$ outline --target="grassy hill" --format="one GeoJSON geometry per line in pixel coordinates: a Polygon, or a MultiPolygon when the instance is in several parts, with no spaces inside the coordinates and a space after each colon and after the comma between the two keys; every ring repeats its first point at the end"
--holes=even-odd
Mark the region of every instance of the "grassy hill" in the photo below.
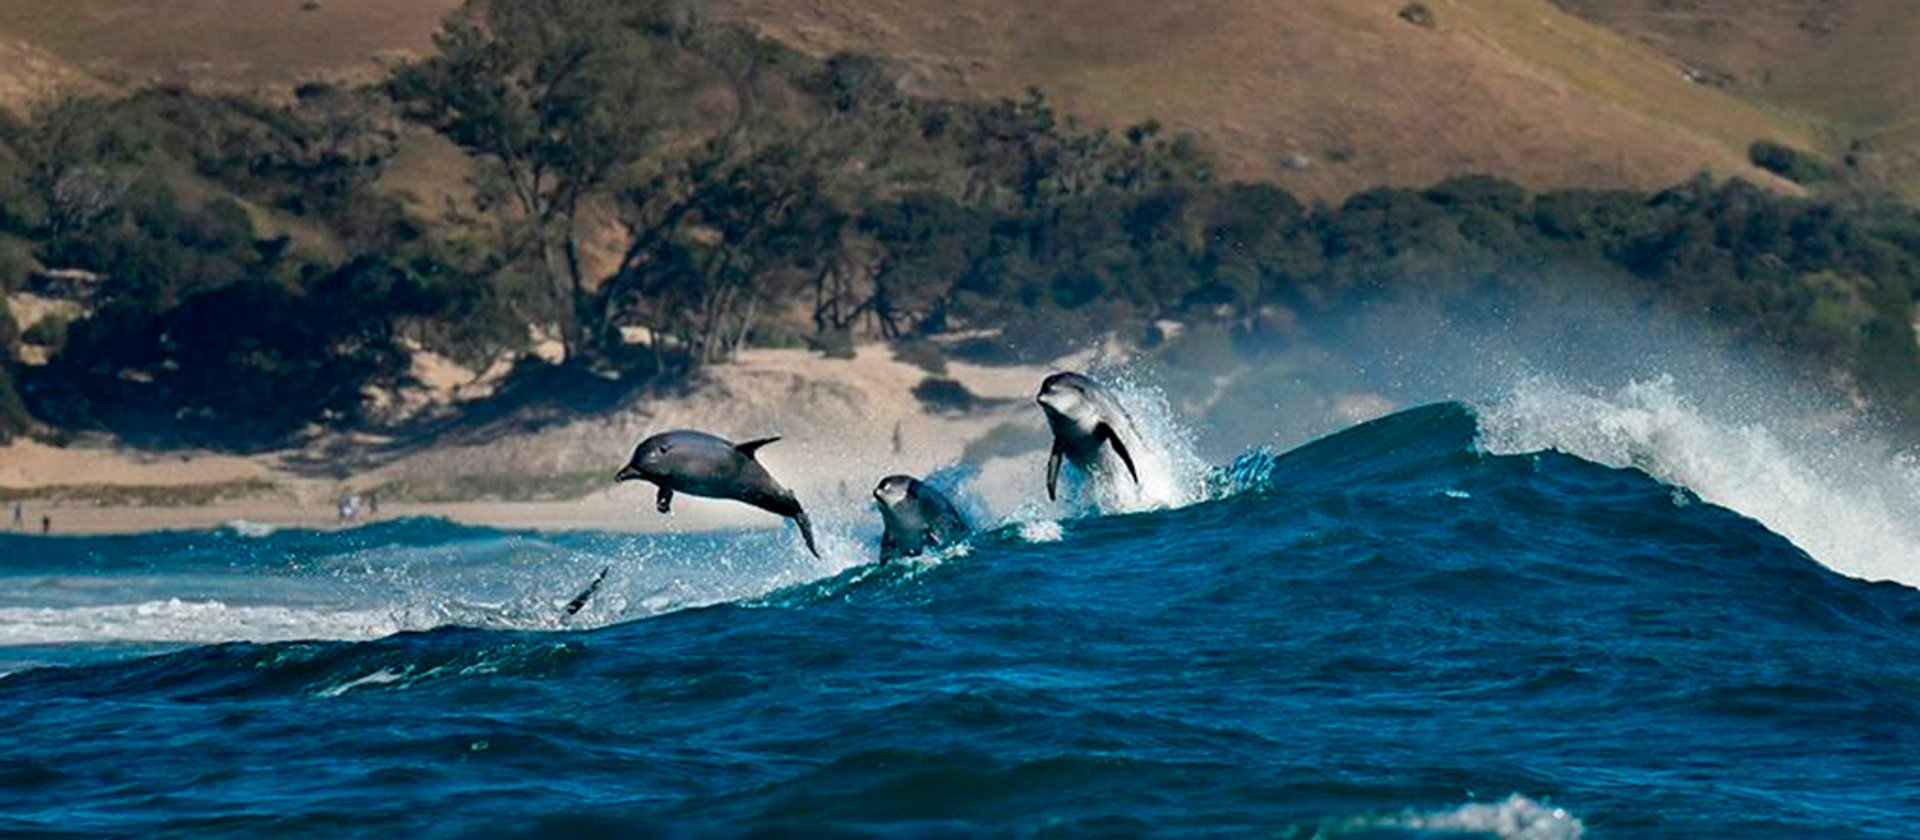
{"type": "MultiPolygon", "coordinates": [[[[609,404],[644,387],[673,387],[751,347],[811,347],[834,356],[871,337],[985,362],[1051,358],[1109,333],[1164,340],[1161,321],[1189,324],[1221,354],[1266,352],[1338,335],[1382,299],[1455,318],[1482,311],[1510,326],[1510,306],[1611,290],[1648,309],[1682,313],[1758,354],[1779,351],[1872,407],[1920,418],[1920,363],[1909,322],[1920,276],[1920,216],[1845,193],[1804,200],[1744,183],[1687,178],[1703,167],[1796,191],[1747,167],[1746,150],[1758,137],[1809,148],[1827,138],[1829,122],[1757,97],[1637,39],[1537,0],[1298,0],[1285,9],[1249,0],[1073,0],[1021,9],[1008,0],[962,0],[930,19],[924,0],[847,0],[829,8],[776,0],[727,0],[703,17],[677,0],[489,0],[452,22],[438,52],[397,66],[382,86],[287,84],[372,70],[368,56],[427,49],[437,15],[348,4],[246,8],[205,0],[164,21],[105,1],[3,21],[40,76],[119,81],[126,95],[73,99],[0,126],[0,284],[70,299],[80,316],[0,318],[0,432],[95,430],[157,445],[277,446],[325,428],[419,435],[463,419],[413,400],[416,350],[494,373],[476,421],[609,404]],[[1201,144],[1137,123],[1151,118],[1194,130],[1201,144]],[[825,61],[732,24],[746,22],[825,61]]],[[[1818,160],[1763,146],[1761,158],[1808,183],[1818,160]]]]}
{"type": "Polygon", "coordinates": [[[1747,164],[1744,153],[1752,141],[1766,136],[1803,147],[1816,142],[1819,125],[1790,111],[1757,105],[1732,92],[1687,79],[1679,62],[1638,41],[1540,0],[1430,0],[1426,25],[1406,20],[1404,0],[1068,0],[1039,4],[1000,0],[952,0],[930,15],[924,0],[853,0],[833,4],[792,0],[713,0],[714,14],[745,22],[813,52],[871,51],[903,58],[922,90],[949,95],[1007,95],[1032,84],[1047,87],[1067,111],[1117,126],[1153,116],[1194,132],[1218,153],[1229,176],[1273,180],[1298,193],[1334,198],[1374,184],[1424,184],[1462,171],[1498,174],[1537,188],[1591,185],[1653,186],[1677,182],[1702,169],[1768,181],[1747,164]]]}
{"type": "Polygon", "coordinates": [[[1920,197],[1920,9],[1910,0],[1556,0],[1567,9],[1629,35],[1688,65],[1736,94],[1776,109],[1802,114],[1816,126],[1814,150],[1840,160],[1850,153],[1902,188],[1909,197],[1920,197]]]}
{"type": "MultiPolygon", "coordinates": [[[[283,87],[313,78],[365,75],[384,57],[427,51],[443,17],[459,4],[454,0],[73,0],[12,0],[0,5],[0,50],[7,41],[24,42],[91,76],[122,84],[185,83],[220,89],[283,87]]],[[[0,89],[15,69],[0,63],[0,89]]]]}
{"type": "MultiPolygon", "coordinates": [[[[1762,136],[1806,148],[1830,149],[1834,134],[1816,113],[1755,103],[1737,92],[1689,81],[1680,58],[1543,0],[1428,0],[1429,20],[1408,21],[1402,0],[1067,0],[1038,4],[1001,0],[955,0],[932,7],[923,0],[710,0],[708,14],[745,23],[811,52],[857,50],[899,57],[919,91],[976,98],[1016,94],[1032,84],[1047,88],[1065,110],[1092,123],[1122,126],[1152,117],[1197,134],[1217,153],[1227,176],[1272,180],[1299,194],[1335,198],[1369,186],[1424,184],[1465,172],[1497,174],[1536,188],[1597,185],[1650,187],[1677,182],[1703,169],[1785,186],[1748,165],[1744,150],[1762,136]]],[[[382,56],[423,52],[454,0],[17,0],[0,7],[0,44],[19,43],[92,77],[123,83],[172,82],[217,89],[284,87],[308,78],[365,75],[382,56]]],[[[0,70],[0,92],[26,71],[9,61],[0,70]]],[[[1805,82],[1815,91],[1840,69],[1805,82]]],[[[1588,11],[1586,0],[1561,0],[1577,11],[1588,11]]]]}

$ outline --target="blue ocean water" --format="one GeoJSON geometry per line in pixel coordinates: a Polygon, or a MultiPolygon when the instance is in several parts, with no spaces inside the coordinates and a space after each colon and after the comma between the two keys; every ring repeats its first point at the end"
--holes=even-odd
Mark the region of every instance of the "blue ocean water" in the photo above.
{"type": "MultiPolygon", "coordinates": [[[[946,557],[884,567],[810,560],[780,531],[703,535],[531,534],[405,520],[342,532],[202,533],[96,538],[0,538],[0,834],[88,836],[1138,836],[1629,838],[1910,837],[1920,834],[1920,591],[1840,575],[1759,521],[1648,474],[1553,451],[1506,451],[1470,408],[1442,403],[1403,412],[1278,455],[1255,451],[1213,472],[1205,499],[1174,509],[1005,524],[946,557]],[[559,608],[603,565],[615,570],[582,615],[563,621],[559,608]]],[[[840,534],[843,549],[877,533],[840,534]]]]}

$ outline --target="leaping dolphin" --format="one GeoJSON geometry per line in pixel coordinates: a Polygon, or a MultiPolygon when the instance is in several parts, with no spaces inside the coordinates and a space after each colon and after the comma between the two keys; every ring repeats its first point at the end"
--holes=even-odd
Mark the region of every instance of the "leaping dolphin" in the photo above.
{"type": "Polygon", "coordinates": [[[1050,499],[1057,499],[1057,487],[1062,461],[1069,461],[1091,476],[1107,468],[1102,455],[1102,447],[1111,447],[1137,486],[1139,476],[1131,450],[1139,449],[1142,438],[1131,417],[1104,386],[1087,376],[1074,372],[1060,372],[1047,376],[1035,399],[1044,411],[1054,440],[1047,466],[1047,491],[1050,499]]]}
{"type": "Polygon", "coordinates": [[[810,552],[819,557],[809,519],[792,492],[777,482],[754,456],[759,449],[781,439],[772,437],[735,444],[711,434],[686,429],[655,434],[638,444],[628,464],[615,475],[616,481],[645,480],[659,487],[656,504],[659,513],[669,514],[674,493],[681,492],[696,496],[739,501],[795,521],[810,552]]]}
{"type": "Polygon", "coordinates": [[[972,529],[948,498],[930,485],[907,475],[893,475],[882,480],[873,491],[876,506],[881,513],[885,529],[881,546],[881,563],[919,555],[930,549],[943,548],[964,539],[972,529]]]}

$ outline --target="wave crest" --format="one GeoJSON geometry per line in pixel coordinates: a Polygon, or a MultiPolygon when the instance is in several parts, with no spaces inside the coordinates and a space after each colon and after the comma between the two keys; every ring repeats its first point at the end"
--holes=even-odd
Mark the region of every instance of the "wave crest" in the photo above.
{"type": "Polygon", "coordinates": [[[1611,393],[1588,393],[1548,381],[1526,382],[1506,397],[1480,409],[1480,448],[1489,455],[1520,454],[1552,450],[1612,467],[1638,469],[1663,482],[1687,488],[1705,500],[1750,516],[1788,539],[1832,569],[1851,576],[1920,585],[1920,468],[1911,459],[1892,456],[1873,444],[1815,424],[1795,435],[1790,417],[1756,415],[1731,421],[1716,417],[1683,395],[1670,378],[1633,382],[1611,393]]]}

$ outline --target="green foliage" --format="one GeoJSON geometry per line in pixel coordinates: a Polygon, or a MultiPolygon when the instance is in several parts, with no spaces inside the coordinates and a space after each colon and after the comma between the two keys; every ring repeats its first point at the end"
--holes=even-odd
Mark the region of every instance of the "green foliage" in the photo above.
{"type": "Polygon", "coordinates": [[[1749,147],[1749,159],[1755,166],[1797,183],[1810,186],[1831,182],[1837,179],[1837,174],[1830,165],[1810,154],[1773,141],[1758,140],[1749,147]]]}
{"type": "Polygon", "coordinates": [[[937,343],[925,339],[896,343],[893,348],[895,360],[913,365],[935,376],[945,376],[948,371],[946,351],[937,343]]]}
{"type": "Polygon", "coordinates": [[[1434,14],[1425,4],[1418,2],[1413,2],[1402,7],[1396,15],[1403,20],[1418,26],[1431,28],[1437,24],[1434,14]]]}
{"type": "Polygon", "coordinates": [[[830,359],[849,360],[856,358],[856,344],[851,333],[844,330],[838,330],[818,333],[813,338],[810,343],[812,349],[830,359]]]}
{"type": "MultiPolygon", "coordinates": [[[[561,325],[573,374],[623,385],[720,363],[747,345],[808,343],[832,357],[850,357],[857,341],[879,339],[934,375],[915,394],[940,410],[962,410],[976,399],[942,377],[946,356],[930,339],[965,331],[953,357],[991,362],[1049,362],[1104,334],[1141,335],[1162,318],[1194,325],[1159,352],[1210,366],[1249,347],[1286,345],[1385,298],[1469,318],[1501,301],[1550,298],[1595,281],[1618,286],[1642,305],[1697,314],[1725,332],[1848,374],[1894,404],[1920,408],[1920,361],[1909,317],[1920,288],[1920,216],[1909,209],[1849,207],[1701,179],[1656,193],[1572,190],[1537,194],[1493,177],[1457,177],[1423,189],[1384,188],[1309,207],[1273,185],[1218,183],[1198,145],[1150,120],[1117,132],[1081,129],[1037,91],[995,102],[946,102],[904,95],[888,62],[847,54],[816,60],[737,27],[706,23],[669,0],[477,0],[450,18],[433,57],[402,66],[375,89],[304,85],[286,105],[166,90],[64,102],[22,122],[0,119],[0,282],[17,283],[41,267],[91,271],[105,277],[48,367],[11,369],[39,420],[157,439],[262,447],[320,425],[363,425],[363,393],[405,375],[400,333],[472,364],[523,348],[530,326],[561,325]],[[402,119],[451,141],[477,164],[469,198],[437,215],[417,216],[377,186],[400,143],[402,119]]],[[[1804,183],[1833,175],[1817,158],[1760,142],[1754,161],[1804,183]]]]}
{"type": "Polygon", "coordinates": [[[4,444],[32,427],[32,421],[24,402],[19,395],[13,377],[10,363],[0,364],[0,444],[4,444]]]}
{"type": "Polygon", "coordinates": [[[17,337],[18,328],[8,308],[0,305],[0,445],[31,427],[31,419],[24,402],[19,395],[12,371],[15,365],[13,354],[13,344],[17,337]]]}
{"type": "Polygon", "coordinates": [[[70,318],[57,313],[51,313],[42,318],[20,334],[19,338],[26,343],[50,349],[60,349],[66,342],[70,318]]]}

